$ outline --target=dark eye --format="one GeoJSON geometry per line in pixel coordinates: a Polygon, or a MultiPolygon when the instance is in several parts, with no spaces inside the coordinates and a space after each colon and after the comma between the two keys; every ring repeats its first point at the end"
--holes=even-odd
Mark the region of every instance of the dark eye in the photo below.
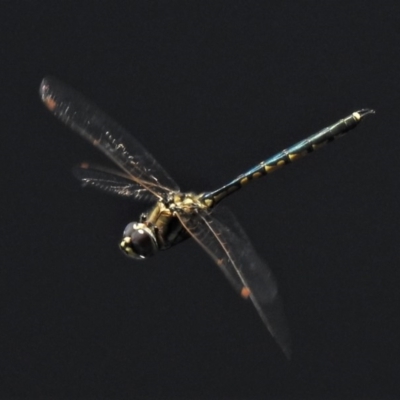
{"type": "Polygon", "coordinates": [[[155,237],[151,229],[142,223],[138,223],[132,222],[127,225],[125,229],[123,234],[123,238],[120,244],[120,247],[123,252],[130,257],[142,259],[150,256],[154,254],[157,250],[157,242],[155,237]]]}
{"type": "Polygon", "coordinates": [[[137,224],[134,222],[132,222],[128,224],[124,230],[123,235],[124,239],[126,237],[130,237],[133,231],[134,231],[134,226],[137,224]]]}
{"type": "Polygon", "coordinates": [[[131,237],[131,244],[134,252],[142,257],[148,257],[154,254],[155,249],[154,248],[154,244],[153,239],[151,235],[147,230],[141,229],[137,229],[132,232],[131,237]]]}

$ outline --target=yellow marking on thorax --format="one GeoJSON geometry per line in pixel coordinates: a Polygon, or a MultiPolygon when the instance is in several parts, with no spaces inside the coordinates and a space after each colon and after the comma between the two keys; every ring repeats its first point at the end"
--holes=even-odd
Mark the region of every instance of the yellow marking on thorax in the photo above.
{"type": "Polygon", "coordinates": [[[175,194],[173,200],[174,203],[179,203],[182,199],[183,198],[179,195],[175,194]]]}
{"type": "Polygon", "coordinates": [[[169,209],[167,213],[167,211],[163,211],[159,214],[157,219],[154,224],[155,225],[159,228],[160,231],[163,231],[165,226],[167,226],[169,222],[173,217],[173,214],[169,209]]]}
{"type": "Polygon", "coordinates": [[[150,212],[148,213],[146,222],[149,223],[155,224],[159,218],[161,213],[164,212],[172,213],[171,212],[171,211],[165,207],[163,203],[161,202],[157,202],[156,204],[150,212]]]}

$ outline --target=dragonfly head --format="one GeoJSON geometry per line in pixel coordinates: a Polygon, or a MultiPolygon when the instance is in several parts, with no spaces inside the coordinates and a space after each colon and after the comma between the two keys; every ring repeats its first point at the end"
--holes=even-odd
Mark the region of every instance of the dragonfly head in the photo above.
{"type": "Polygon", "coordinates": [[[149,257],[153,255],[157,252],[158,247],[156,238],[153,231],[149,227],[142,223],[136,222],[130,222],[126,227],[123,234],[123,237],[119,245],[121,250],[128,256],[132,258],[139,259],[143,259],[149,257]]]}

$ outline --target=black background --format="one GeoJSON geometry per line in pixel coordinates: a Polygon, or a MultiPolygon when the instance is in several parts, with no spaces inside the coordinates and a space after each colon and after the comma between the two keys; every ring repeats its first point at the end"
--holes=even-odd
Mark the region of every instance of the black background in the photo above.
{"type": "Polygon", "coordinates": [[[111,1],[63,2],[59,1],[2,1],[0,14],[1,206],[1,232],[0,397],[55,398],[261,398],[265,399],[392,398],[399,397],[399,217],[398,204],[400,73],[400,3],[396,1],[111,1]],[[123,257],[116,246],[125,225],[145,210],[145,206],[80,187],[71,174],[71,167],[83,159],[108,164],[101,154],[54,118],[42,105],[37,93],[41,79],[49,73],[77,88],[133,133],[186,190],[212,190],[265,158],[358,109],[369,106],[378,112],[345,138],[295,164],[253,184],[226,201],[241,222],[259,253],[268,261],[278,279],[294,341],[292,362],[287,361],[260,321],[252,306],[238,298],[216,266],[191,240],[145,262],[135,262],[123,257]]]}

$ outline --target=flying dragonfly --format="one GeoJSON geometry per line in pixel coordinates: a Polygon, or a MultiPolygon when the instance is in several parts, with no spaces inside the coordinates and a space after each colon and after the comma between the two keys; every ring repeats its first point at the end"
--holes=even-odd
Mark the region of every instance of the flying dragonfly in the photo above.
{"type": "Polygon", "coordinates": [[[126,226],[119,245],[124,254],[135,259],[144,259],[169,248],[191,237],[203,248],[219,267],[239,294],[252,302],[265,325],[288,358],[291,354],[291,340],[276,282],[271,270],[257,254],[237,220],[228,210],[219,206],[221,201],[251,181],[267,175],[336,139],[355,127],[368,115],[375,112],[370,109],[361,109],[258,164],[225,185],[213,191],[202,193],[182,193],[176,183],[145,148],[129,133],[76,91],[52,77],[45,77],[40,86],[40,96],[47,108],[64,123],[98,148],[119,167],[118,171],[83,164],[75,170],[75,174],[83,184],[135,200],[142,200],[153,203],[149,211],[140,215],[138,222],[131,222],[126,226]]]}

